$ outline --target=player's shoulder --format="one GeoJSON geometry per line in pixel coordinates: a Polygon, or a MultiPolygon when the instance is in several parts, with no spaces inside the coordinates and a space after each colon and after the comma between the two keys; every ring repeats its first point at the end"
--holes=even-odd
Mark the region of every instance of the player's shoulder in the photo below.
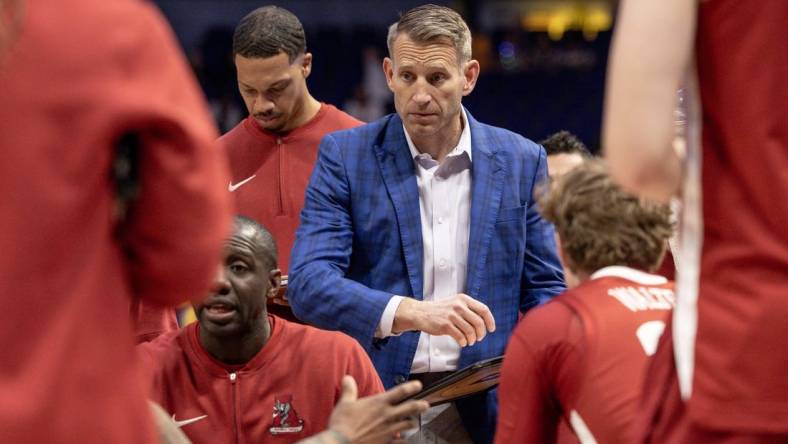
{"type": "Polygon", "coordinates": [[[328,124],[331,126],[330,131],[336,131],[354,128],[365,124],[364,123],[342,110],[331,104],[325,103],[321,105],[326,108],[326,115],[328,124]]]}
{"type": "Polygon", "coordinates": [[[188,326],[181,329],[168,332],[161,335],[151,341],[140,344],[136,346],[137,354],[151,367],[160,367],[175,356],[179,355],[178,351],[183,349],[183,336],[189,327],[188,326]]]}
{"type": "Polygon", "coordinates": [[[515,328],[513,335],[517,340],[524,341],[533,344],[553,344],[567,338],[570,330],[577,316],[570,306],[562,302],[562,294],[552,300],[542,305],[528,311],[515,328]]]}
{"type": "Polygon", "coordinates": [[[276,317],[276,322],[283,322],[283,330],[288,338],[289,342],[300,344],[302,351],[314,356],[329,357],[333,357],[337,358],[351,355],[359,350],[362,350],[360,345],[352,338],[341,332],[324,330],[311,326],[289,321],[276,317]]]}
{"type": "Polygon", "coordinates": [[[332,138],[335,142],[341,146],[353,146],[354,143],[363,145],[382,142],[382,136],[384,136],[390,124],[394,121],[400,121],[396,118],[396,114],[390,114],[375,121],[350,128],[330,133],[326,137],[332,138]]]}
{"type": "Polygon", "coordinates": [[[233,142],[237,142],[241,139],[245,139],[249,137],[248,129],[246,128],[248,117],[242,119],[238,124],[224,134],[220,136],[217,140],[219,144],[222,148],[228,149],[237,144],[233,142]]]}

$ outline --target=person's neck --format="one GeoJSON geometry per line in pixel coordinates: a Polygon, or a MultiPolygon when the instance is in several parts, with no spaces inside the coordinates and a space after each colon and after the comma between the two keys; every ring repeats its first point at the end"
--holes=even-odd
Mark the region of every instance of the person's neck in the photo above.
{"type": "Polygon", "coordinates": [[[419,152],[428,154],[435,160],[440,163],[458,144],[464,128],[465,123],[463,119],[461,111],[450,125],[440,130],[435,134],[420,137],[416,135],[408,133],[414,145],[419,152]]]}
{"type": "Polygon", "coordinates": [[[209,354],[222,363],[230,365],[241,365],[247,363],[260,352],[270,338],[271,332],[271,327],[266,313],[248,332],[239,336],[219,337],[213,336],[203,328],[199,330],[199,336],[200,342],[203,347],[209,354]]]}
{"type": "Polygon", "coordinates": [[[312,97],[311,94],[307,93],[300,108],[285,130],[281,133],[288,133],[304,125],[314,118],[320,110],[321,107],[321,103],[312,97]]]}
{"type": "Polygon", "coordinates": [[[573,273],[577,280],[578,284],[581,284],[592,279],[591,278],[592,273],[581,271],[579,272],[573,272],[573,273]]]}

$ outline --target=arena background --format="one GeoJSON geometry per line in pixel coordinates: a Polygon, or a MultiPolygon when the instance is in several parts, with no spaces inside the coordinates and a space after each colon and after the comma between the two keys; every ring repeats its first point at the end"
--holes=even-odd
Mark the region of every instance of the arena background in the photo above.
{"type": "MultiPolygon", "coordinates": [[[[614,1],[504,1],[504,0],[431,1],[460,10],[473,32],[474,57],[481,62],[482,70],[476,89],[463,103],[480,121],[512,130],[537,141],[558,130],[566,129],[578,135],[592,150],[597,151],[599,146],[604,80],[615,7],[614,1]]],[[[299,17],[306,29],[308,50],[314,54],[314,66],[308,84],[314,97],[342,108],[366,121],[393,110],[380,66],[381,57],[386,55],[386,30],[398,17],[399,12],[427,2],[406,0],[300,0],[269,2],[263,0],[155,0],[169,20],[201,83],[222,132],[232,128],[246,113],[237,90],[231,54],[232,31],[238,20],[256,7],[273,4],[287,8],[299,17]]]]}

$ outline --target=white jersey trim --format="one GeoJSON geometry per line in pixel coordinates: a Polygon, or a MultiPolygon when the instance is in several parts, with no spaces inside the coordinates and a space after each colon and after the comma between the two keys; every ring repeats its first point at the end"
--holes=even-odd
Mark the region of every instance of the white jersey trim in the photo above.
{"type": "Polygon", "coordinates": [[[597,444],[596,440],[592,433],[579,414],[576,410],[572,410],[570,413],[569,421],[578,439],[581,444],[597,444]]]}
{"type": "Polygon", "coordinates": [[[697,304],[699,289],[700,263],[703,240],[702,186],[701,178],[702,174],[701,110],[696,71],[693,65],[688,78],[688,88],[687,109],[688,121],[686,133],[686,156],[684,164],[684,177],[682,193],[682,209],[679,228],[679,247],[676,261],[682,265],[677,269],[676,292],[676,307],[673,313],[673,337],[675,362],[681,396],[685,401],[691,396],[694,374],[695,352],[695,343],[698,317],[697,304]]]}
{"type": "Polygon", "coordinates": [[[606,277],[617,277],[629,280],[642,285],[661,285],[669,283],[665,277],[648,273],[625,266],[609,266],[600,269],[590,275],[591,280],[606,277]]]}

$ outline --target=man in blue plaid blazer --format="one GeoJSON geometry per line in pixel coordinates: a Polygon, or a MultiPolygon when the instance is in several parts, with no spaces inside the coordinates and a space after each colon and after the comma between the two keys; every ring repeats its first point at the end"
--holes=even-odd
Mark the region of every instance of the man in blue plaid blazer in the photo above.
{"type": "MultiPolygon", "coordinates": [[[[502,355],[520,313],[564,290],[563,276],[555,248],[553,227],[539,217],[533,196],[536,185],[547,176],[545,153],[540,146],[512,132],[479,123],[461,106],[461,98],[473,91],[480,65],[470,58],[470,35],[463,20],[451,9],[429,5],[409,11],[389,31],[389,57],[383,64],[398,112],[356,129],[329,134],[322,139],[318,159],[309,184],[292,254],[288,298],[297,317],[321,328],[343,331],[357,339],[366,348],[387,388],[416,375],[428,384],[433,373],[439,376],[481,360],[502,355]]],[[[456,402],[457,410],[474,442],[491,442],[495,421],[495,391],[456,402]]]]}

